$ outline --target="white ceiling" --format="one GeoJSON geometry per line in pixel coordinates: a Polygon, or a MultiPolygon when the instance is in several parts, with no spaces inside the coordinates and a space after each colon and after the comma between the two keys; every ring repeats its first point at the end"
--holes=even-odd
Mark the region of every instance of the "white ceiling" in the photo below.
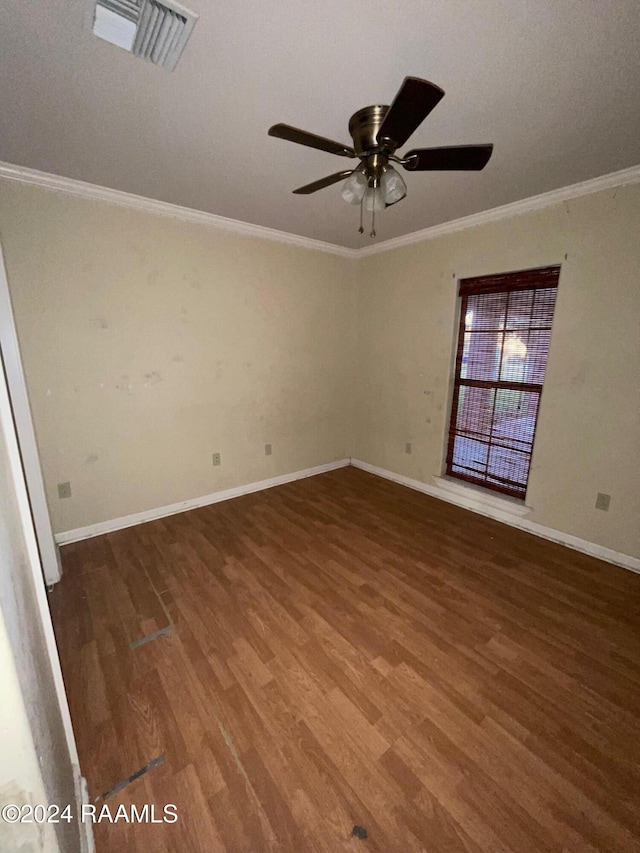
{"type": "Polygon", "coordinates": [[[347,167],[351,161],[266,136],[271,124],[282,121],[349,144],[348,119],[360,106],[390,102],[405,75],[424,77],[441,86],[447,94],[404,148],[494,142],[494,157],[481,173],[405,173],[409,191],[407,199],[378,216],[378,241],[391,238],[640,163],[640,4],[635,0],[373,0],[367,2],[284,0],[182,0],[201,16],[177,70],[171,74],[95,37],[90,30],[91,0],[3,0],[0,39],[0,160],[353,248],[371,244],[370,237],[357,234],[358,210],[341,201],[339,183],[310,196],[292,196],[291,189],[347,167]]]}

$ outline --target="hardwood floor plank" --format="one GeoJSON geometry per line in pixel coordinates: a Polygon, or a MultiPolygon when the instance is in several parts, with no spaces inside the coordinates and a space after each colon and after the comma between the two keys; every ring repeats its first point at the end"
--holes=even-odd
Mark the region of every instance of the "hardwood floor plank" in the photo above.
{"type": "Polygon", "coordinates": [[[176,803],[177,824],[102,824],[96,828],[97,852],[330,853],[485,853],[638,853],[640,839],[640,577],[350,467],[63,547],[64,576],[49,598],[82,766],[92,801],[160,754],[167,759],[109,799],[113,806],[176,803]],[[170,625],[170,632],[134,649],[130,643],[170,625]],[[353,835],[354,826],[366,828],[366,841],[353,835]]]}

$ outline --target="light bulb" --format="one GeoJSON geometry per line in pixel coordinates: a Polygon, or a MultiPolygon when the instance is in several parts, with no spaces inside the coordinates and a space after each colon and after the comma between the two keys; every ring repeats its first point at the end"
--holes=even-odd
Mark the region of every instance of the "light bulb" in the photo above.
{"type": "Polygon", "coordinates": [[[341,191],[342,198],[348,203],[355,205],[360,205],[367,187],[367,179],[362,171],[358,170],[353,172],[345,182],[341,191]]]}
{"type": "Polygon", "coordinates": [[[392,167],[388,167],[381,176],[381,183],[382,195],[386,204],[392,204],[400,200],[406,196],[407,192],[406,184],[400,174],[392,167]]]}
{"type": "Polygon", "coordinates": [[[364,207],[366,211],[371,212],[371,211],[380,212],[385,209],[385,203],[383,194],[380,188],[367,188],[364,198],[364,207]]]}

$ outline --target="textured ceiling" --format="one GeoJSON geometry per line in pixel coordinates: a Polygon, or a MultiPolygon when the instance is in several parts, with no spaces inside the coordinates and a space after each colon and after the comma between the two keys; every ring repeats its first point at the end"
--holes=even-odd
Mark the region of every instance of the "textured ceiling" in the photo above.
{"type": "Polygon", "coordinates": [[[341,202],[338,184],[310,196],[292,196],[291,189],[346,167],[350,161],[266,136],[269,125],[281,121],[348,143],[348,117],[363,105],[390,102],[405,75],[422,76],[440,85],[447,94],[405,147],[494,142],[494,156],[481,173],[404,173],[409,189],[407,199],[378,216],[377,230],[380,241],[640,163],[640,6],[637,0],[412,0],[364,3],[245,0],[186,0],[200,18],[177,70],[171,74],[94,37],[90,31],[91,0],[3,0],[0,34],[0,160],[350,247],[370,245],[370,237],[357,234],[358,210],[341,202]]]}

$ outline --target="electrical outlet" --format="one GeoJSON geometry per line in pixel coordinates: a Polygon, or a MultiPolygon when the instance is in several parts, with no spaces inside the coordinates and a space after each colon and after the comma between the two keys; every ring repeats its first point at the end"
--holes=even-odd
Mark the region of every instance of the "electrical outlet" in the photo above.
{"type": "Polygon", "coordinates": [[[58,491],[58,495],[59,499],[65,499],[71,497],[71,486],[69,481],[63,483],[59,483],[57,487],[58,491]]]}
{"type": "Polygon", "coordinates": [[[269,456],[272,455],[272,446],[269,442],[269,444],[265,444],[265,455],[269,456]]]}
{"type": "Polygon", "coordinates": [[[213,466],[220,466],[221,464],[221,457],[220,453],[216,453],[212,454],[212,462],[213,466]]]}
{"type": "Polygon", "coordinates": [[[405,453],[407,454],[411,454],[412,452],[412,446],[411,442],[407,442],[405,446],[405,453]]]}
{"type": "Polygon", "coordinates": [[[611,496],[607,494],[603,493],[597,493],[595,508],[600,510],[607,511],[609,510],[611,496]]]}

